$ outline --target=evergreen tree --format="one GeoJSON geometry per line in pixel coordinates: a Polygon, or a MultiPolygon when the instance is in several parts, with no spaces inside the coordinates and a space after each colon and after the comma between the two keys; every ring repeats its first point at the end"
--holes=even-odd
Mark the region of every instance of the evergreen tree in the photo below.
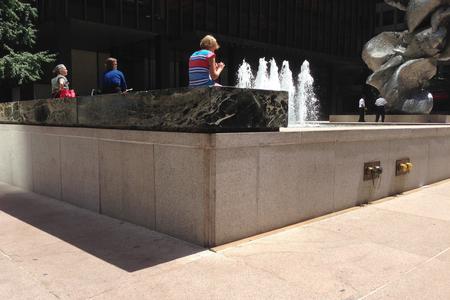
{"type": "Polygon", "coordinates": [[[42,52],[32,53],[33,47],[36,41],[36,33],[35,22],[38,16],[37,9],[30,4],[17,0],[0,0],[0,82],[12,84],[21,84],[38,80],[43,73],[42,66],[47,63],[53,62],[55,56],[46,51],[42,52]]]}

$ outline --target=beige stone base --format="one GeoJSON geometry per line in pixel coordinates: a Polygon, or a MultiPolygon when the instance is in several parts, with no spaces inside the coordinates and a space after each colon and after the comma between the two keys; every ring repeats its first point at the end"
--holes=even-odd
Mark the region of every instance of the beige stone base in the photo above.
{"type": "Polygon", "coordinates": [[[61,200],[103,214],[144,226],[203,246],[212,247],[358,205],[366,202],[409,190],[450,177],[450,126],[387,126],[295,129],[288,132],[255,133],[202,134],[30,126],[15,125],[0,125],[0,181],[61,200]],[[363,164],[370,161],[381,161],[384,172],[380,179],[373,181],[363,181],[363,164]],[[409,157],[415,168],[409,175],[395,178],[395,160],[409,157]]]}

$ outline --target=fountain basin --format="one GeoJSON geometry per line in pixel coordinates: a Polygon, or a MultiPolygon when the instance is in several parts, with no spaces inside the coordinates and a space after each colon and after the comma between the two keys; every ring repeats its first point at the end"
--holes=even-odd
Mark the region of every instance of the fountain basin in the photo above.
{"type": "Polygon", "coordinates": [[[450,126],[352,126],[290,129],[281,129],[288,132],[207,133],[166,132],[1,124],[0,129],[0,181],[106,215],[146,227],[206,247],[217,246],[268,231],[413,189],[450,177],[450,126]],[[380,161],[384,171],[380,179],[373,181],[363,181],[363,164],[372,161],[380,161]],[[408,157],[414,165],[413,171],[405,176],[395,177],[395,161],[408,157]]]}

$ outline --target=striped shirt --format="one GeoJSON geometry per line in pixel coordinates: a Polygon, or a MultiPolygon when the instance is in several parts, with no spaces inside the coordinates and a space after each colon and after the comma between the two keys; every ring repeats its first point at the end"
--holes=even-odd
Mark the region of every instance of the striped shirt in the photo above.
{"type": "Polygon", "coordinates": [[[192,54],[189,61],[189,86],[192,87],[211,86],[215,84],[210,75],[209,59],[215,57],[215,53],[211,51],[207,50],[201,50],[192,54]]]}

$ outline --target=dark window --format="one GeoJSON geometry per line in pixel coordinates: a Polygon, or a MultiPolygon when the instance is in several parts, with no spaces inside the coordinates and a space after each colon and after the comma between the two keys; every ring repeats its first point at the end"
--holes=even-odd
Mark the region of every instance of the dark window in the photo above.
{"type": "Polygon", "coordinates": [[[398,10],[397,13],[397,23],[400,24],[405,22],[405,12],[403,11],[398,10]]]}
{"type": "Polygon", "coordinates": [[[153,0],[154,6],[155,27],[152,31],[161,32],[165,32],[166,30],[166,0],[153,0]]]}
{"type": "Polygon", "coordinates": [[[138,0],[139,20],[139,28],[142,29],[149,30],[151,29],[152,17],[152,13],[151,2],[153,1],[147,0],[138,0]]]}
{"type": "Polygon", "coordinates": [[[388,11],[383,12],[383,26],[387,26],[395,24],[394,23],[394,11],[392,10],[388,11]]]}
{"type": "Polygon", "coordinates": [[[259,25],[260,23],[259,31],[259,35],[261,40],[263,41],[267,41],[269,24],[268,25],[267,19],[268,21],[269,4],[270,0],[261,0],[261,9],[259,17],[259,25]]]}
{"type": "Polygon", "coordinates": [[[69,6],[69,13],[70,17],[80,19],[84,19],[84,1],[82,0],[70,0],[69,2],[68,0],[69,6]]]}
{"type": "Polygon", "coordinates": [[[206,7],[207,3],[206,0],[194,0],[195,4],[195,15],[196,29],[205,30],[205,15],[206,7]]]}
{"type": "Polygon", "coordinates": [[[235,35],[235,36],[239,34],[239,0],[229,0],[230,4],[229,9],[229,32],[231,35],[235,35]]]}
{"type": "Polygon", "coordinates": [[[183,31],[185,32],[193,30],[193,16],[194,18],[193,11],[193,1],[195,0],[187,0],[185,1],[181,1],[182,5],[182,23],[183,31]]]}
{"type": "Polygon", "coordinates": [[[277,33],[278,27],[278,2],[276,1],[270,1],[270,6],[269,13],[270,17],[269,22],[270,42],[275,43],[277,43],[277,39],[278,31],[277,33]]]}
{"type": "Polygon", "coordinates": [[[259,28],[259,21],[258,17],[260,9],[259,6],[259,0],[251,0],[249,1],[248,1],[250,5],[249,10],[249,37],[254,40],[258,40],[259,28]]]}
{"type": "Polygon", "coordinates": [[[206,5],[207,13],[207,20],[206,29],[213,32],[217,31],[217,17],[216,4],[216,0],[207,0],[207,7],[206,5]]]}
{"type": "Polygon", "coordinates": [[[90,0],[88,1],[87,2],[87,18],[89,21],[103,23],[102,12],[102,0],[90,0]]]}
{"type": "Polygon", "coordinates": [[[120,25],[120,7],[119,0],[107,0],[105,1],[106,15],[106,22],[107,24],[116,25],[120,25]]]}
{"type": "Polygon", "coordinates": [[[169,28],[169,32],[173,35],[177,35],[179,33],[180,29],[180,22],[179,24],[180,18],[180,12],[179,10],[180,6],[178,1],[174,0],[167,0],[168,16],[168,18],[167,22],[169,28]]]}
{"type": "Polygon", "coordinates": [[[229,1],[218,1],[218,5],[219,5],[218,9],[219,21],[220,26],[218,30],[218,32],[223,33],[228,33],[228,9],[229,1]]]}
{"type": "Polygon", "coordinates": [[[136,1],[138,0],[122,0],[122,3],[123,25],[127,27],[135,28],[137,24],[136,19],[137,14],[136,13],[136,1]]]}
{"type": "Polygon", "coordinates": [[[382,21],[382,12],[381,14],[380,12],[376,14],[376,26],[379,27],[383,26],[382,21]]]}

